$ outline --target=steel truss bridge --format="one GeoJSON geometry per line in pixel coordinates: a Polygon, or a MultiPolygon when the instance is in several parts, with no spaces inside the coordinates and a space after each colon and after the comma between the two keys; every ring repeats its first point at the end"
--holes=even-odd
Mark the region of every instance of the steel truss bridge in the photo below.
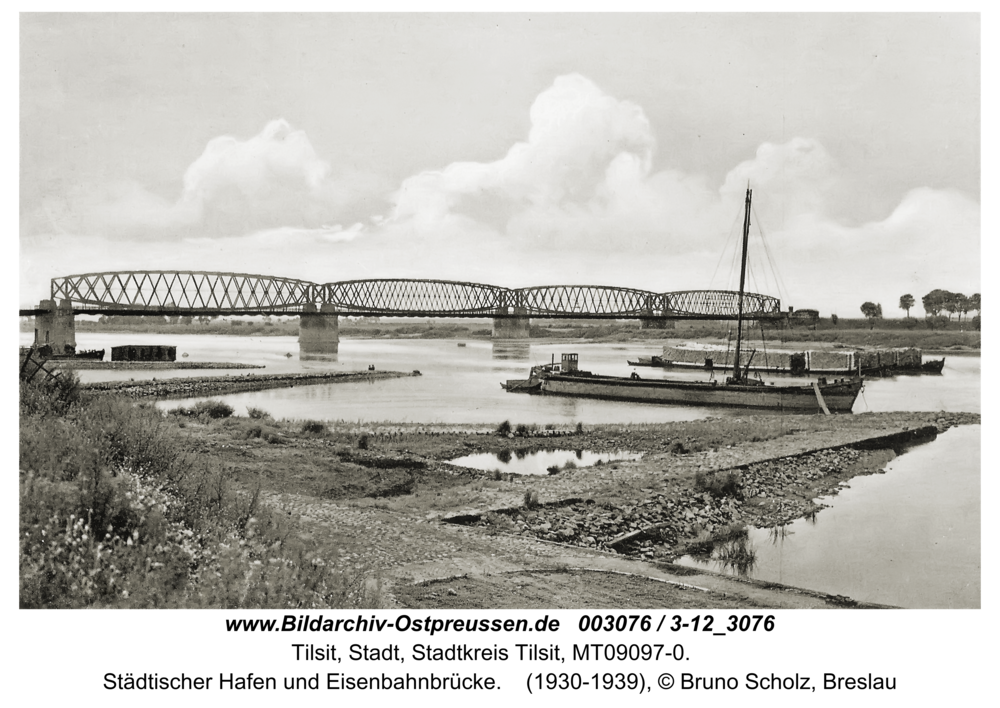
{"type": "MultiPolygon", "coordinates": [[[[407,279],[363,279],[319,284],[302,280],[252,274],[193,271],[123,271],[75,275],[51,279],[51,297],[54,305],[69,300],[74,314],[255,315],[293,315],[316,311],[347,316],[459,317],[518,317],[619,319],[667,318],[713,320],[736,319],[738,307],[738,292],[725,290],[694,290],[660,293],[624,287],[573,285],[540,286],[515,289],[476,283],[441,280],[407,279]]],[[[776,318],[781,316],[779,299],[755,293],[744,293],[744,316],[753,319],[776,318]]],[[[21,315],[40,314],[48,310],[21,310],[21,315]]]]}

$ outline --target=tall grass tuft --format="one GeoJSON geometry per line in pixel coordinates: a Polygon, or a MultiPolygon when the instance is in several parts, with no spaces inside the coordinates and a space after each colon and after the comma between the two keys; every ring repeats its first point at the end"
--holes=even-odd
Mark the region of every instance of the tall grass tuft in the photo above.
{"type": "Polygon", "coordinates": [[[136,405],[123,398],[104,396],[82,399],[67,412],[40,404],[41,397],[55,394],[29,382],[21,407],[19,473],[19,603],[23,608],[124,607],[314,608],[325,607],[373,607],[381,604],[378,588],[367,583],[363,573],[344,573],[324,561],[315,546],[293,534],[287,518],[265,505],[258,486],[240,487],[219,464],[186,451],[167,419],[154,407],[136,405]]]}

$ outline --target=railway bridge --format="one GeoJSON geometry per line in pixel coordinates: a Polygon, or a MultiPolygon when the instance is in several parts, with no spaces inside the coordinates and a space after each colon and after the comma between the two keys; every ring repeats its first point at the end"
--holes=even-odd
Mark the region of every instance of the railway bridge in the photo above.
{"type": "MultiPolygon", "coordinates": [[[[300,319],[300,351],[308,353],[335,353],[339,342],[339,316],[445,317],[493,318],[493,339],[528,339],[530,318],[615,319],[639,319],[643,328],[666,328],[676,320],[736,320],[739,306],[739,292],[726,290],[695,290],[655,292],[627,287],[592,285],[557,285],[511,288],[479,283],[425,279],[360,279],[319,284],[302,280],[255,274],[174,270],[170,271],[130,271],[91,273],[52,278],[49,300],[42,300],[37,308],[19,310],[22,316],[35,316],[35,345],[49,345],[56,354],[72,354],[75,350],[75,314],[198,316],[245,315],[297,315],[300,319]]],[[[754,293],[743,293],[744,316],[751,319],[776,319],[782,317],[779,299],[754,293]]]]}

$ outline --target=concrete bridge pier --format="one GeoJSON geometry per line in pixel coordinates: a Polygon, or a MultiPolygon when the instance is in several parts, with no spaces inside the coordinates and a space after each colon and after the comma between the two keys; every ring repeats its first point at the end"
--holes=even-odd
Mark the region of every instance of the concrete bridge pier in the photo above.
{"type": "Polygon", "coordinates": [[[62,299],[58,305],[52,300],[41,300],[38,309],[48,311],[35,316],[34,337],[34,344],[35,348],[49,347],[52,355],[74,355],[76,350],[75,331],[75,323],[71,299],[62,299]]]}
{"type": "Polygon", "coordinates": [[[307,358],[318,355],[337,355],[339,348],[339,320],[335,306],[327,304],[323,304],[318,312],[315,305],[310,303],[305,305],[300,316],[299,345],[300,358],[307,358]]]}
{"type": "Polygon", "coordinates": [[[498,316],[493,319],[492,339],[496,340],[513,339],[530,339],[530,320],[524,308],[510,308],[514,311],[506,316],[498,316]]]}
{"type": "Polygon", "coordinates": [[[640,317],[640,330],[660,330],[675,329],[675,321],[671,318],[659,316],[640,317]]]}

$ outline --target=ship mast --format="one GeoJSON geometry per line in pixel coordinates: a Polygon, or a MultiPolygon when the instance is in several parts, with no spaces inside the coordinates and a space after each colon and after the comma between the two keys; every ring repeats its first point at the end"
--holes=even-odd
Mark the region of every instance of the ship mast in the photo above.
{"type": "Polygon", "coordinates": [[[744,306],[744,291],[747,260],[748,238],[750,223],[750,212],[752,192],[748,186],[745,199],[745,214],[743,230],[741,267],[738,301],[738,325],[732,381],[738,382],[743,380],[740,361],[741,350],[744,306]]]}

